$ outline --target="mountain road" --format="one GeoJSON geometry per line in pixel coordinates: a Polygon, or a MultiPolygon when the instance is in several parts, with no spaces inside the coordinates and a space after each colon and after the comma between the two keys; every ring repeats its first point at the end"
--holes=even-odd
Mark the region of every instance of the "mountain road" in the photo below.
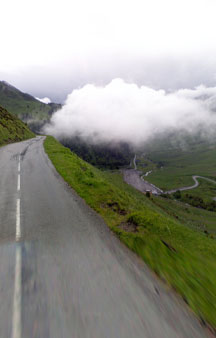
{"type": "Polygon", "coordinates": [[[164,286],[138,257],[125,247],[109,229],[102,219],[70,188],[57,173],[44,151],[43,146],[44,136],[39,136],[30,140],[5,146],[0,148],[0,295],[1,299],[0,312],[0,337],[28,338],[143,338],[208,337],[208,333],[182,301],[168,287],[164,286]]]}

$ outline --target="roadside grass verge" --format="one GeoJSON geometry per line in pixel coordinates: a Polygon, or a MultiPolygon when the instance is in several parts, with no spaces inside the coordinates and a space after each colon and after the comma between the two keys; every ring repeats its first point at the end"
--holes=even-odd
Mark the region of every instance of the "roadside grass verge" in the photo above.
{"type": "Polygon", "coordinates": [[[109,226],[125,244],[140,256],[155,272],[159,277],[165,281],[181,295],[185,301],[201,319],[216,328],[216,241],[200,232],[189,228],[166,212],[166,208],[162,209],[155,204],[153,200],[147,198],[141,193],[123,183],[120,174],[103,172],[85,162],[67,148],[64,147],[52,137],[48,136],[44,142],[44,148],[56,169],[68,184],[97,212],[101,215],[109,226]],[[125,231],[124,224],[134,231],[125,231]]]}

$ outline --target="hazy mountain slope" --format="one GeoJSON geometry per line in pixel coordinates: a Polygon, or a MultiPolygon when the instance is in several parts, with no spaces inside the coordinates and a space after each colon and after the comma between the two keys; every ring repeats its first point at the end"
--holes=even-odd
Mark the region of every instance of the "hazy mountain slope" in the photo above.
{"type": "Polygon", "coordinates": [[[10,112],[16,115],[25,122],[29,123],[33,121],[41,121],[48,120],[54,111],[58,110],[62,105],[54,103],[46,104],[39,101],[32,96],[28,94],[22,92],[16,88],[12,86],[6,82],[0,80],[0,105],[6,109],[10,112]]]}
{"type": "Polygon", "coordinates": [[[65,146],[69,148],[84,160],[99,168],[106,169],[117,169],[123,166],[129,166],[132,158],[134,154],[129,144],[123,142],[119,142],[111,143],[106,142],[94,144],[83,140],[77,136],[78,137],[64,138],[60,138],[60,142],[65,146]]]}
{"type": "Polygon", "coordinates": [[[25,123],[24,123],[16,117],[11,114],[5,109],[0,106],[0,145],[1,145],[13,142],[20,141],[34,137],[34,133],[29,130],[25,123]]]}

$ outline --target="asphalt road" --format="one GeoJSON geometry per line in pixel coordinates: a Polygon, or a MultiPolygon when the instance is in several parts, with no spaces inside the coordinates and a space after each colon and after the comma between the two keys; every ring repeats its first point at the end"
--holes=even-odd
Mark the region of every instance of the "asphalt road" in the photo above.
{"type": "Polygon", "coordinates": [[[41,337],[46,338],[144,338],[206,337],[207,333],[194,316],[175,295],[156,279],[143,262],[127,249],[109,230],[100,217],[95,214],[63,181],[55,171],[43,150],[43,136],[38,138],[0,148],[0,314],[0,337],[25,338],[41,337]]]}
{"type": "Polygon", "coordinates": [[[141,176],[141,172],[135,169],[124,169],[123,172],[123,176],[124,180],[126,183],[131,185],[138,190],[144,193],[146,193],[146,191],[150,191],[154,194],[158,194],[157,195],[162,193],[162,190],[161,190],[152,184],[148,182],[141,176]]]}

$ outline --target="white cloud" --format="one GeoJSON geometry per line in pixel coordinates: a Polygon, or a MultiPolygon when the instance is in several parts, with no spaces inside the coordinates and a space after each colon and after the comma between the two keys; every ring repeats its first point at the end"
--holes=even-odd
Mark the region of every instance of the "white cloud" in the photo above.
{"type": "Polygon", "coordinates": [[[54,114],[51,120],[51,124],[46,126],[45,131],[58,137],[63,136],[73,136],[78,134],[85,139],[90,139],[95,142],[108,141],[129,141],[134,144],[138,144],[146,141],[151,137],[163,132],[167,132],[171,130],[179,130],[183,129],[191,133],[199,128],[205,131],[216,125],[216,116],[213,111],[216,107],[216,87],[208,88],[204,86],[200,86],[192,90],[188,89],[184,89],[169,93],[163,90],[157,90],[144,86],[139,87],[135,84],[125,82],[121,79],[114,79],[108,85],[99,87],[92,84],[87,84],[83,88],[75,90],[68,96],[63,108],[54,114]]]}
{"type": "MultiPolygon", "coordinates": [[[[110,62],[115,65],[115,59],[120,56],[123,61],[127,55],[134,60],[155,57],[159,63],[162,57],[173,56],[183,58],[189,56],[197,60],[202,59],[204,55],[211,55],[214,61],[216,49],[215,44],[216,19],[215,21],[216,5],[215,0],[150,0],[112,0],[108,1],[102,0],[82,0],[76,1],[64,0],[60,1],[46,0],[40,0],[36,2],[31,0],[9,0],[1,2],[1,27],[8,27],[0,32],[1,48],[4,52],[0,56],[0,72],[22,71],[25,67],[47,67],[53,70],[57,67],[61,70],[72,68],[75,73],[77,68],[89,67],[89,59],[94,59],[96,64],[101,63],[106,55],[110,55],[110,62]]],[[[105,61],[103,65],[106,68],[105,61]]]]}
{"type": "Polygon", "coordinates": [[[216,60],[216,46],[215,42],[216,22],[215,18],[216,8],[216,0],[210,0],[108,0],[81,0],[77,1],[65,0],[37,0],[9,0],[1,2],[1,27],[5,28],[0,31],[1,48],[0,59],[0,79],[5,80],[24,91],[38,97],[49,96],[53,101],[62,102],[68,93],[86,83],[93,82],[99,84],[106,84],[112,79],[118,77],[140,84],[148,85],[158,88],[174,89],[185,87],[190,88],[202,83],[211,86],[215,86],[216,60]]]}
{"type": "Polygon", "coordinates": [[[46,97],[42,98],[38,98],[36,97],[37,100],[41,102],[46,104],[51,103],[51,102],[50,98],[46,97]]]}

